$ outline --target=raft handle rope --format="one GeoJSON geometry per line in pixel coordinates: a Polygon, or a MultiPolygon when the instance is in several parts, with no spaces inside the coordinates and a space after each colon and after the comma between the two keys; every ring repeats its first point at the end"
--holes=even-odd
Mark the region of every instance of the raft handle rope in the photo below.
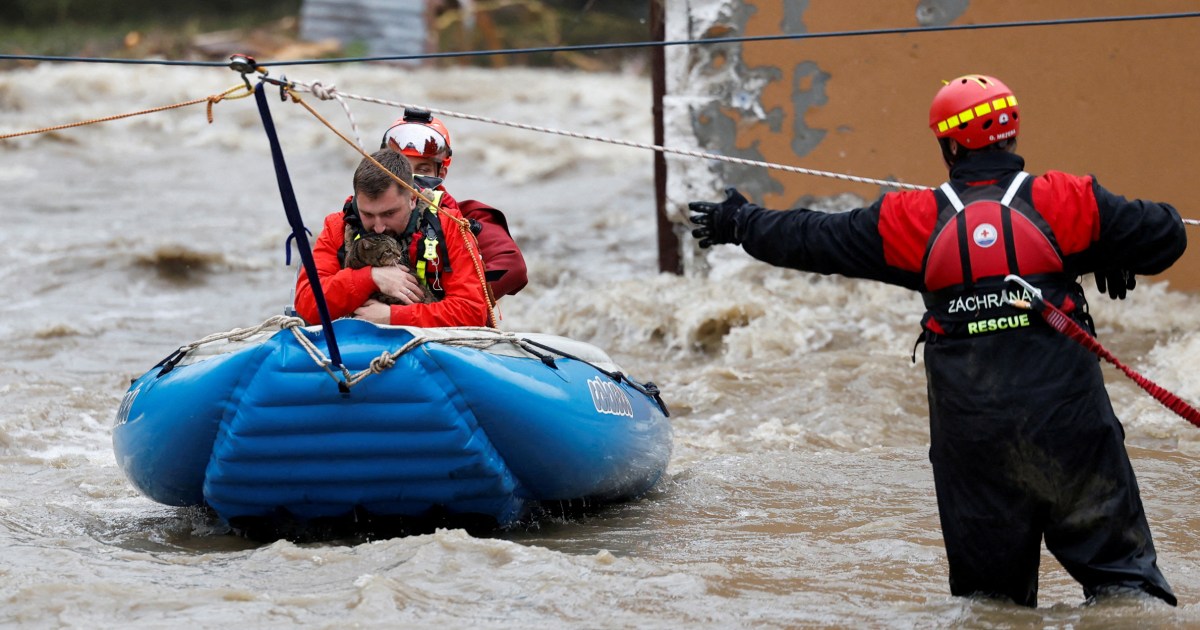
{"type": "Polygon", "coordinates": [[[439,343],[452,346],[473,348],[483,350],[499,344],[506,343],[516,346],[552,369],[557,369],[553,359],[538,349],[585,364],[618,383],[623,381],[636,390],[654,400],[667,416],[670,412],[661,397],[659,388],[653,382],[639,383],[619,371],[611,372],[587,360],[539,342],[490,327],[460,327],[454,328],[471,334],[460,336],[430,337],[414,334],[413,338],[394,351],[385,351],[370,361],[368,368],[352,374],[342,368],[347,375],[345,381],[331,369],[332,362],[305,333],[306,322],[301,318],[277,314],[256,326],[235,329],[210,335],[180,347],[155,367],[164,367],[158,376],[168,373],[188,354],[201,346],[223,340],[231,342],[246,341],[270,329],[289,330],[316,365],[324,370],[346,391],[373,374],[378,374],[394,366],[397,359],[412,350],[426,343],[439,343]]]}
{"type": "MultiPolygon", "coordinates": [[[[155,368],[163,367],[157,376],[160,377],[171,371],[188,354],[201,346],[221,340],[227,340],[231,342],[244,341],[270,328],[287,329],[306,325],[304,321],[297,317],[280,315],[269,318],[257,326],[241,328],[236,328],[226,332],[214,333],[193,342],[181,346],[170,355],[158,363],[155,368]]],[[[316,355],[309,349],[309,354],[318,365],[329,371],[328,366],[330,362],[321,355],[318,350],[316,355]]],[[[300,342],[306,349],[315,347],[305,338],[300,342]]]]}
{"type": "Polygon", "coordinates": [[[591,362],[548,345],[511,333],[488,327],[459,327],[458,329],[491,335],[490,338],[475,336],[435,338],[417,336],[395,351],[385,352],[370,362],[370,367],[355,374],[346,381],[348,385],[353,386],[370,375],[379,373],[394,366],[396,359],[416,347],[431,342],[449,345],[474,348],[482,350],[501,343],[508,343],[514,345],[553,369],[558,369],[552,358],[536,349],[541,349],[567,359],[573,360],[588,365],[617,383],[624,382],[637,391],[654,400],[665,415],[669,416],[669,409],[661,397],[660,389],[653,382],[639,383],[619,371],[611,372],[591,362]]]}
{"type": "Polygon", "coordinates": [[[620,371],[610,372],[590,362],[547,345],[528,339],[523,339],[523,342],[559,355],[564,358],[570,359],[584,363],[590,366],[616,382],[624,381],[636,390],[645,395],[654,399],[666,417],[671,414],[661,397],[659,388],[652,382],[640,383],[630,378],[620,371]]]}
{"type": "MultiPolygon", "coordinates": [[[[235,329],[224,332],[211,334],[198,340],[182,346],[154,367],[163,367],[156,377],[161,377],[171,371],[188,354],[201,346],[218,341],[225,340],[230,342],[245,341],[269,329],[290,330],[297,341],[317,366],[323,369],[339,386],[343,392],[348,391],[348,386],[342,378],[331,369],[333,361],[326,357],[316,345],[302,332],[307,323],[299,317],[276,315],[255,326],[235,329]]],[[[343,367],[343,374],[348,372],[343,367]]]]}
{"type": "Polygon", "coordinates": [[[1043,298],[1041,291],[1019,276],[1011,273],[1004,278],[1008,282],[1013,282],[1025,288],[1032,300],[1012,299],[1007,300],[1010,305],[1026,310],[1035,310],[1053,328],[1119,369],[1145,391],[1166,407],[1195,426],[1200,427],[1200,412],[1178,396],[1162,387],[1125,365],[1068,315],[1043,298]]]}

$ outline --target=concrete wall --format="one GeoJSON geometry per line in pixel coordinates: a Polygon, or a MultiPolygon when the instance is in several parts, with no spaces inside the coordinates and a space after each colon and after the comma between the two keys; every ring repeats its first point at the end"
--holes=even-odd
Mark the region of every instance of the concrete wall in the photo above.
{"type": "MultiPolygon", "coordinates": [[[[1032,173],[1054,170],[1093,174],[1113,192],[1173,203],[1185,217],[1200,218],[1193,182],[1200,176],[1200,18],[852,37],[691,47],[668,53],[668,116],[686,113],[667,142],[685,142],[689,131],[696,146],[716,153],[875,178],[935,186],[947,176],[927,121],[928,105],[941,82],[973,71],[997,76],[1013,89],[1021,105],[1022,123],[1019,149],[1032,173]]],[[[1196,11],[1200,6],[1195,0],[790,0],[668,0],[667,39],[973,24],[1196,11]]],[[[770,170],[717,163],[707,166],[716,180],[704,194],[732,182],[759,203],[778,209],[800,204],[809,195],[822,197],[851,192],[870,203],[883,191],[880,187],[770,170]]],[[[1200,228],[1192,228],[1193,248],[1164,276],[1175,287],[1200,290],[1200,228]]],[[[695,187],[670,195],[694,194],[695,187]]]]}

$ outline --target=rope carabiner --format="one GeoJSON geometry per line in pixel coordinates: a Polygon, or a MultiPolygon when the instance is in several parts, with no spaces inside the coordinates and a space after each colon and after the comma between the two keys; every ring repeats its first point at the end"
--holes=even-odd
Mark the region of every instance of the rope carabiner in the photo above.
{"type": "Polygon", "coordinates": [[[259,72],[265,77],[268,72],[265,68],[259,66],[257,62],[252,56],[243,54],[234,54],[230,56],[229,67],[240,74],[248,90],[253,93],[254,88],[247,76],[247,75],[255,72],[259,72]]]}
{"type": "Polygon", "coordinates": [[[1009,274],[1005,276],[1005,282],[1014,282],[1023,287],[1033,299],[1035,303],[1010,296],[1004,300],[1010,305],[1025,310],[1036,310],[1035,304],[1042,301],[1042,291],[1029,283],[1020,276],[1013,274],[1009,274]]]}

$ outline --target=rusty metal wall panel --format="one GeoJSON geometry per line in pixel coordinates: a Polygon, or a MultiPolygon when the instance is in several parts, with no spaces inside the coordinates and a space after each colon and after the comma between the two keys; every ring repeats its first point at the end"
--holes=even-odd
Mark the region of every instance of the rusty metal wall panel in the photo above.
{"type": "MultiPolygon", "coordinates": [[[[1031,173],[1053,170],[1094,174],[1103,185],[1120,194],[1170,202],[1189,218],[1200,218],[1200,205],[1193,201],[1192,174],[1200,171],[1200,125],[1193,124],[1200,72],[1200,19],[1166,20],[740,43],[667,50],[667,144],[679,143],[722,154],[874,178],[937,186],[947,174],[928,124],[928,105],[941,82],[973,71],[996,75],[1014,90],[1022,106],[1021,152],[1031,173]]],[[[666,39],[768,35],[1183,12],[1197,10],[1195,0],[1090,0],[1086,2],[1047,2],[1024,0],[670,0],[666,39]]],[[[672,157],[668,175],[692,177],[693,183],[667,183],[670,200],[677,208],[681,193],[711,197],[726,183],[737,183],[760,204],[783,209],[809,199],[851,193],[870,203],[883,191],[880,187],[757,168],[722,164],[705,165],[701,175],[672,157]]],[[[1200,290],[1200,248],[1193,247],[1165,276],[1176,287],[1200,290]]]]}

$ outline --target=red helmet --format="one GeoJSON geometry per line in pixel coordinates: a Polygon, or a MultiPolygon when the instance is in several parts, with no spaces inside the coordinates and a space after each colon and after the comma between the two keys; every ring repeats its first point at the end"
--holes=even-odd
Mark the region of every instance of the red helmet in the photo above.
{"type": "Polygon", "coordinates": [[[388,148],[407,156],[440,160],[440,174],[443,178],[451,162],[452,149],[450,143],[450,135],[447,129],[439,119],[433,117],[428,111],[406,108],[404,116],[394,121],[384,135],[381,148],[388,148]]]}
{"type": "Polygon", "coordinates": [[[976,149],[1017,136],[1019,128],[1019,111],[1015,97],[1010,89],[997,79],[984,75],[966,75],[948,82],[935,96],[930,108],[929,123],[937,138],[951,138],[967,149],[976,149]]]}

